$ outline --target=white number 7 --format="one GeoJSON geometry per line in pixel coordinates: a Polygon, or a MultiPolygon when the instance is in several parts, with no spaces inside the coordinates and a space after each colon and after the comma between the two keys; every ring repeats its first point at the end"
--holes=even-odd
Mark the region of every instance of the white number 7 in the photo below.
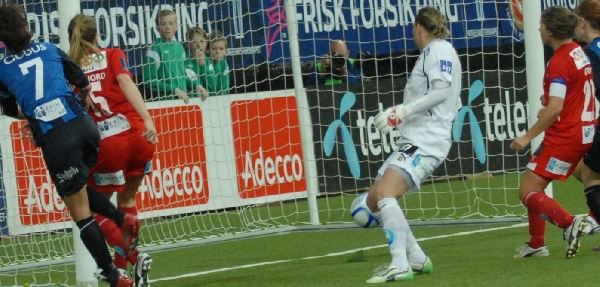
{"type": "Polygon", "coordinates": [[[42,98],[44,93],[43,86],[44,88],[43,79],[43,63],[40,57],[35,58],[18,65],[20,68],[23,75],[27,75],[29,72],[29,68],[34,67],[35,73],[35,99],[38,100],[42,98]]]}

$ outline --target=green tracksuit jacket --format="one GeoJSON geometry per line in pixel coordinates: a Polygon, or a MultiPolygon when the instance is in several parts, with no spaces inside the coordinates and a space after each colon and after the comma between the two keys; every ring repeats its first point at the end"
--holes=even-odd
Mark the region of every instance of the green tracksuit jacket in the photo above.
{"type": "Polygon", "coordinates": [[[177,88],[187,93],[187,80],[185,70],[185,61],[186,57],[184,49],[181,43],[175,40],[168,42],[159,37],[148,49],[144,57],[143,72],[143,82],[152,90],[153,94],[149,100],[168,100],[175,99],[175,91],[177,88]]]}

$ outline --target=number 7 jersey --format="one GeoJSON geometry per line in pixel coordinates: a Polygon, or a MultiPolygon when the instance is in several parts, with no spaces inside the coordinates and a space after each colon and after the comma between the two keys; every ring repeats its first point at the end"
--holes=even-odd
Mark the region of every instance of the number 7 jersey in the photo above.
{"type": "Polygon", "coordinates": [[[544,77],[544,94],[542,100],[542,105],[547,106],[550,96],[564,96],[563,108],[559,116],[545,132],[543,144],[550,146],[566,146],[574,148],[583,145],[590,144],[593,140],[596,115],[595,100],[595,91],[591,63],[583,50],[577,43],[571,42],[559,47],[548,62],[544,77]]]}
{"type": "MultiPolygon", "coordinates": [[[[63,59],[58,49],[55,45],[48,43],[32,42],[28,47],[18,54],[8,54],[0,59],[0,88],[6,90],[15,97],[24,115],[28,118],[49,122],[54,119],[61,117],[66,121],[76,117],[70,109],[56,108],[61,105],[58,99],[74,96],[68,85],[63,66],[63,59]]],[[[51,128],[49,123],[43,130],[51,128]]]]}

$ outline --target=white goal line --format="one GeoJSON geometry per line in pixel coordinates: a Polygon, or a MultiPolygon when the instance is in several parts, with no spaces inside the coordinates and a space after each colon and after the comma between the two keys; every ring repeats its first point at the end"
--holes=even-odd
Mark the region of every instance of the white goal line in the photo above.
{"type": "MultiPolygon", "coordinates": [[[[338,252],[329,253],[322,255],[304,257],[300,258],[269,261],[242,265],[230,267],[226,267],[198,272],[188,273],[176,276],[166,277],[149,280],[152,283],[164,281],[171,281],[186,278],[190,278],[215,273],[229,271],[231,270],[244,269],[256,267],[304,260],[308,260],[347,255],[357,252],[386,247],[389,245],[383,243],[382,245],[378,245],[359,248],[338,252]]],[[[528,223],[518,223],[513,225],[469,231],[465,231],[442,235],[420,238],[416,240],[420,242],[423,241],[453,237],[462,236],[508,229],[528,226],[528,223]]]]}

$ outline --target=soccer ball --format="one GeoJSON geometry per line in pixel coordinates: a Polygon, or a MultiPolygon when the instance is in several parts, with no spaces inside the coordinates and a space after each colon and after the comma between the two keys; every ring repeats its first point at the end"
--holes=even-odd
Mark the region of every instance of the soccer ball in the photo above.
{"type": "Polygon", "coordinates": [[[380,225],[379,218],[372,213],[367,206],[366,201],[367,193],[362,193],[356,197],[352,203],[350,211],[353,219],[358,225],[362,227],[367,228],[375,227],[380,225]]]}

